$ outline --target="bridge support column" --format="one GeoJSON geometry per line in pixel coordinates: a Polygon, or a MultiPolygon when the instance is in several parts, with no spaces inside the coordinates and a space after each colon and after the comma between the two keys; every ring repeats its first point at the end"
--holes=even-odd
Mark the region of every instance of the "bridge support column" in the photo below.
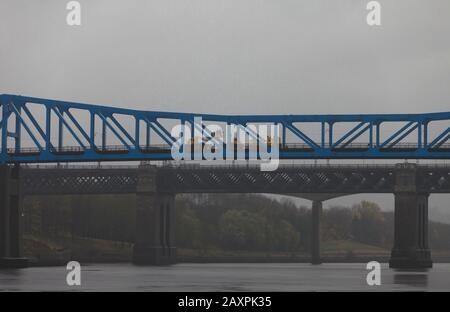
{"type": "Polygon", "coordinates": [[[416,164],[399,164],[396,169],[395,186],[395,232],[394,243],[389,264],[390,268],[409,269],[415,269],[432,268],[432,263],[428,241],[428,194],[418,192],[416,181],[416,164]]]}
{"type": "Polygon", "coordinates": [[[312,219],[311,246],[311,264],[322,264],[320,253],[321,231],[320,227],[322,226],[320,222],[322,213],[322,201],[316,200],[312,200],[312,219]]]}
{"type": "Polygon", "coordinates": [[[135,243],[133,251],[133,263],[141,265],[164,265],[176,263],[175,230],[175,207],[174,202],[175,198],[175,194],[157,192],[156,186],[157,168],[154,166],[139,166],[137,191],[136,196],[136,230],[135,243]]]}
{"type": "Polygon", "coordinates": [[[18,268],[28,266],[28,259],[22,257],[22,201],[19,192],[19,167],[12,167],[5,165],[1,165],[0,168],[0,268],[18,268]]]}

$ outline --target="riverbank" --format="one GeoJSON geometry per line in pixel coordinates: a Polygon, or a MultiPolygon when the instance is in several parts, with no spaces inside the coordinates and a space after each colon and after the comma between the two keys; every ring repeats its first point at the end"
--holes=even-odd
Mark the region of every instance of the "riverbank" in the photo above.
{"type": "MultiPolygon", "coordinates": [[[[25,236],[24,244],[25,254],[30,260],[30,266],[56,266],[63,265],[72,260],[76,260],[82,263],[131,263],[133,244],[129,243],[78,237],[67,239],[62,238],[56,241],[41,237],[25,236]]],[[[291,252],[234,251],[214,249],[189,249],[177,248],[177,263],[310,263],[310,255],[307,251],[291,252]]],[[[390,255],[389,250],[352,241],[327,241],[322,244],[322,263],[360,263],[372,261],[388,262],[390,255]]],[[[450,263],[450,251],[434,251],[432,255],[434,262],[450,263]]]]}

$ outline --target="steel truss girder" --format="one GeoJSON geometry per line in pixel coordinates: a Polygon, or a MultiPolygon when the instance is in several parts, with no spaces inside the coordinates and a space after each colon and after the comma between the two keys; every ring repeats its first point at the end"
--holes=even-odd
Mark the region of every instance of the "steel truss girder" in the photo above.
{"type": "MultiPolygon", "coordinates": [[[[171,148],[176,139],[171,134],[171,127],[162,124],[160,120],[168,120],[175,124],[190,125],[192,131],[197,128],[195,120],[199,118],[206,123],[234,124],[240,127],[261,124],[277,125],[281,127],[279,145],[280,159],[450,159],[450,112],[419,114],[322,115],[246,115],[242,116],[146,111],[20,96],[4,94],[0,96],[0,132],[1,146],[0,163],[57,162],[123,161],[138,160],[172,160],[171,148]],[[392,122],[401,123],[401,128],[397,130],[386,127],[387,134],[381,135],[380,127],[392,122]],[[301,127],[318,124],[320,131],[315,138],[301,127]],[[44,106],[45,116],[39,116],[28,108],[35,104],[44,106]],[[444,122],[444,128],[429,132],[429,123],[444,122]],[[150,131],[163,142],[162,147],[150,142],[149,135],[150,131]],[[86,112],[89,120],[82,120],[73,114],[74,110],[86,112]],[[353,124],[342,133],[335,133],[336,125],[346,125],[353,124]],[[55,130],[51,120],[57,121],[58,139],[57,143],[52,137],[55,130]],[[107,133],[119,142],[118,146],[109,146],[107,133]],[[131,118],[131,124],[117,119],[118,114],[131,118]],[[24,135],[30,136],[32,146],[27,146],[24,141],[24,135]],[[98,122],[102,123],[100,133],[95,133],[98,122]],[[75,145],[65,144],[66,138],[71,138],[75,145]],[[141,132],[141,123],[145,127],[146,139],[141,132]],[[360,141],[365,133],[370,137],[366,141],[360,141]],[[89,123],[89,130],[82,126],[83,121],[89,123]],[[43,118],[44,122],[40,124],[38,120],[43,118]],[[15,130],[10,129],[15,122],[15,130]],[[102,143],[96,143],[99,137],[102,143]],[[131,132],[128,127],[135,127],[131,132]]],[[[207,126],[203,128],[206,138],[218,144],[227,144],[225,139],[212,138],[207,126]]],[[[252,130],[246,130],[248,135],[259,142],[266,140],[252,130]]],[[[223,148],[224,155],[227,148],[223,148]]]]}
{"type": "MultiPolygon", "coordinates": [[[[169,166],[157,168],[156,191],[176,193],[269,193],[284,194],[293,193],[344,194],[367,193],[393,193],[395,180],[395,166],[309,166],[293,165],[291,166],[281,166],[278,170],[270,172],[260,171],[259,167],[235,166],[229,167],[225,166],[205,167],[180,166],[176,167],[169,166]]],[[[122,194],[135,193],[139,168],[115,168],[111,169],[75,168],[30,169],[24,168],[21,172],[21,192],[25,195],[103,194],[122,194]]],[[[417,171],[418,191],[426,193],[450,193],[450,166],[419,166],[417,171]]]]}

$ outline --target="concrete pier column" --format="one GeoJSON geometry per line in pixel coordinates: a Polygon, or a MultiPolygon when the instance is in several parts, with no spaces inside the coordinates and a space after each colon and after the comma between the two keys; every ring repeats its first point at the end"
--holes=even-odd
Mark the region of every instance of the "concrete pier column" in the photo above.
{"type": "Polygon", "coordinates": [[[322,213],[322,201],[316,200],[312,200],[312,225],[311,230],[312,228],[311,237],[311,264],[322,264],[320,253],[321,230],[321,225],[320,221],[322,213]]]}
{"type": "Polygon", "coordinates": [[[140,166],[138,174],[138,183],[136,197],[136,224],[135,243],[133,251],[133,263],[143,265],[164,265],[176,263],[175,230],[175,206],[174,204],[175,194],[159,192],[157,190],[157,166],[140,166]]]}
{"type": "Polygon", "coordinates": [[[0,168],[0,268],[5,267],[14,267],[16,268],[28,266],[28,259],[22,258],[22,240],[23,236],[22,217],[22,200],[19,191],[19,167],[12,167],[5,165],[1,165],[0,168]]]}
{"type": "Polygon", "coordinates": [[[400,164],[396,166],[395,187],[395,228],[394,243],[389,264],[390,268],[409,269],[415,269],[432,268],[432,263],[428,240],[428,194],[420,192],[417,187],[416,164],[400,164]]]}

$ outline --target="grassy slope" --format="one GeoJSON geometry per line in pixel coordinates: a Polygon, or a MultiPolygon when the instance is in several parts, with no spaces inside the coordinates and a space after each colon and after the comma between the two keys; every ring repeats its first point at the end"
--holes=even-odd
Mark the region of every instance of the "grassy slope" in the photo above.
{"type": "Polygon", "coordinates": [[[336,240],[334,241],[329,241],[322,243],[321,250],[324,255],[329,254],[346,254],[351,252],[357,255],[360,254],[386,254],[390,251],[379,247],[365,244],[357,242],[345,240],[336,240]]]}
{"type": "MultiPolygon", "coordinates": [[[[64,239],[56,242],[44,237],[25,236],[24,245],[24,252],[26,256],[46,262],[57,261],[63,262],[70,259],[76,259],[87,262],[119,261],[129,261],[132,253],[132,244],[97,239],[85,238],[64,239]]],[[[309,257],[309,252],[273,252],[251,251],[230,251],[218,249],[199,250],[179,248],[177,252],[180,258],[231,258],[235,257],[244,258],[274,258],[309,257]]],[[[321,250],[323,256],[340,257],[354,257],[371,255],[382,256],[388,255],[389,251],[381,248],[351,241],[329,241],[322,243],[321,250]]]]}
{"type": "Polygon", "coordinates": [[[82,261],[124,261],[130,259],[131,256],[132,244],[112,241],[88,238],[63,238],[57,241],[54,241],[48,238],[26,235],[24,238],[24,255],[33,259],[39,259],[43,261],[65,261],[70,258],[82,261]]]}

